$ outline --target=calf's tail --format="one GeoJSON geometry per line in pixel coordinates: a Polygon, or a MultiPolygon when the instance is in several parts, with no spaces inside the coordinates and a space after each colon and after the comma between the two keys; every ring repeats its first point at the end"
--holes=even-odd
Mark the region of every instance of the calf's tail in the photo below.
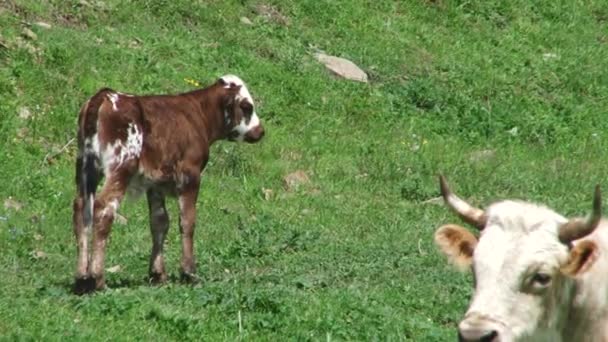
{"type": "Polygon", "coordinates": [[[87,102],[80,111],[79,122],[79,148],[80,150],[77,171],[78,186],[81,194],[84,198],[83,214],[84,224],[87,227],[91,227],[93,222],[95,197],[97,186],[103,176],[100,169],[101,165],[100,144],[99,138],[97,130],[99,111],[105,95],[112,90],[108,89],[102,89],[87,102]]]}

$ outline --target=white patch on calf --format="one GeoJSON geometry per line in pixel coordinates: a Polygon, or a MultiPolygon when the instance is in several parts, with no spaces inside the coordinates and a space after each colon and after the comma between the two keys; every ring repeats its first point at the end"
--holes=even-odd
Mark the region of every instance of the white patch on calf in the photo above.
{"type": "Polygon", "coordinates": [[[233,128],[233,131],[237,131],[239,135],[236,139],[237,141],[241,141],[243,140],[245,135],[251,130],[260,125],[260,121],[258,116],[257,115],[254,111],[248,123],[244,122],[247,120],[243,119],[242,119],[238,125],[233,128]]]}
{"type": "Polygon", "coordinates": [[[114,142],[107,145],[103,154],[103,162],[106,169],[106,174],[108,168],[112,168],[120,166],[122,163],[140,156],[143,143],[143,133],[139,130],[138,126],[133,123],[129,123],[127,131],[128,133],[127,138],[124,142],[119,139],[115,140],[114,142]]]}
{"type": "Polygon", "coordinates": [[[228,111],[225,110],[224,113],[224,118],[226,125],[230,125],[231,121],[232,121],[229,115],[228,111]]]}
{"type": "Polygon", "coordinates": [[[114,111],[117,111],[118,109],[117,104],[118,106],[119,95],[115,93],[111,93],[107,95],[109,99],[112,103],[112,107],[114,111]]]}
{"type": "Polygon", "coordinates": [[[119,205],[118,200],[114,199],[107,204],[101,213],[102,218],[103,217],[116,215],[115,214],[119,205]]]}
{"type": "Polygon", "coordinates": [[[226,75],[221,77],[221,78],[225,84],[226,82],[225,88],[230,88],[231,83],[232,84],[236,86],[241,86],[240,90],[237,96],[237,100],[243,99],[247,99],[252,105],[253,103],[253,99],[248,90],[245,84],[242,79],[235,75],[226,75]]]}

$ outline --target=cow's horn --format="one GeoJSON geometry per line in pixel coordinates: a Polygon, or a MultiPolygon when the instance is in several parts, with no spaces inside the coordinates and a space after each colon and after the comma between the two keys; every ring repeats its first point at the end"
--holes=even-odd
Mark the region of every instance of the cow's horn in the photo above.
{"type": "Polygon", "coordinates": [[[487,222],[487,218],[483,210],[472,206],[451,192],[444,175],[439,175],[441,193],[446,204],[466,222],[474,226],[480,230],[484,228],[487,222]]]}
{"type": "Polygon", "coordinates": [[[560,226],[558,235],[560,242],[567,244],[572,241],[582,238],[593,232],[600,222],[601,216],[601,194],[599,185],[596,184],[593,202],[593,210],[590,216],[587,220],[577,219],[572,219],[560,226]]]}

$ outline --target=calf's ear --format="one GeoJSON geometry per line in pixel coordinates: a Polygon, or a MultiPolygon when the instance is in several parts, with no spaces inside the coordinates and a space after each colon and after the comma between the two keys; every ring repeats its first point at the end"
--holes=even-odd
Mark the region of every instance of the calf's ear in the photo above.
{"type": "Polygon", "coordinates": [[[453,224],[448,224],[439,228],[435,233],[434,239],[436,244],[439,248],[447,257],[449,262],[462,271],[468,270],[471,265],[474,250],[477,244],[478,240],[472,233],[463,227],[453,224]]]}
{"type": "Polygon", "coordinates": [[[236,93],[238,93],[242,87],[242,85],[238,85],[232,82],[226,82],[223,78],[219,78],[217,81],[217,83],[223,86],[223,87],[231,92],[236,93]]]}
{"type": "Polygon", "coordinates": [[[570,250],[570,253],[567,261],[561,268],[562,273],[568,276],[574,277],[587,271],[595,262],[598,258],[599,254],[597,245],[593,241],[585,240],[575,244],[570,250]]]}

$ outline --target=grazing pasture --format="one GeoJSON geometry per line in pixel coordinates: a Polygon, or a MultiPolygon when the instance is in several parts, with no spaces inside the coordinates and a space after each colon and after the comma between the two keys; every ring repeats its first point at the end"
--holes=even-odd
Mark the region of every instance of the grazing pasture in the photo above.
{"type": "Polygon", "coordinates": [[[225,1],[10,0],[0,2],[0,291],[0,339],[81,340],[159,340],[163,339],[246,340],[387,340],[452,341],[472,291],[470,274],[453,271],[433,245],[433,232],[442,224],[459,221],[440,201],[436,174],[443,172],[458,195],[479,207],[501,198],[518,198],[545,203],[566,216],[587,215],[594,184],[608,188],[608,15],[604,1],[557,1],[535,4],[525,1],[346,1],[311,0],[225,1]],[[70,294],[77,254],[71,223],[78,109],[101,86],[139,94],[177,93],[195,89],[192,79],[208,85],[224,74],[237,74],[246,80],[267,133],[257,145],[222,142],[213,145],[198,199],[195,249],[199,282],[190,286],[179,281],[180,240],[175,201],[167,201],[171,223],[164,254],[170,283],[162,287],[150,286],[146,278],[151,241],[145,200],[122,202],[106,254],[106,291],[83,297],[70,294]],[[367,72],[368,83],[338,79],[314,58],[320,52],[350,60],[367,72]]]}

